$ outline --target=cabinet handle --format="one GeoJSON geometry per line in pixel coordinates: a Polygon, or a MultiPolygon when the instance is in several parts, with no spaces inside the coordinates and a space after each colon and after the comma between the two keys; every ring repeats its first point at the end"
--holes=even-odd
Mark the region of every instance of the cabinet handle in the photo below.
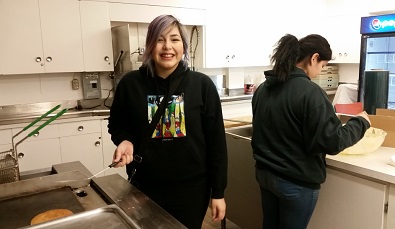
{"type": "Polygon", "coordinates": [[[109,61],[109,57],[107,56],[105,56],[104,59],[105,61],[109,61]]]}
{"type": "Polygon", "coordinates": [[[347,53],[344,53],[344,56],[347,56],[347,53]]]}
{"type": "Polygon", "coordinates": [[[78,131],[83,131],[84,127],[83,126],[79,126],[78,129],[78,131]]]}
{"type": "Polygon", "coordinates": [[[37,62],[41,62],[41,57],[36,57],[35,61],[37,62]]]}
{"type": "Polygon", "coordinates": [[[98,146],[96,147],[100,146],[101,142],[100,141],[96,141],[95,144],[95,146],[98,146]]]}
{"type": "Polygon", "coordinates": [[[46,60],[47,62],[51,62],[52,61],[52,57],[47,57],[46,60]]]}
{"type": "Polygon", "coordinates": [[[332,56],[332,60],[335,60],[336,58],[336,56],[332,56]]]}
{"type": "Polygon", "coordinates": [[[22,153],[18,153],[18,158],[21,159],[24,157],[24,153],[20,152],[22,153]]]}

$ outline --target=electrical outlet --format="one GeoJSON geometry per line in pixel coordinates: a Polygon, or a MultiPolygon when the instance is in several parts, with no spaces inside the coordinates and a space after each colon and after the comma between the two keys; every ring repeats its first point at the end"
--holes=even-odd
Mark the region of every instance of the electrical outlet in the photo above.
{"type": "Polygon", "coordinates": [[[74,90],[78,90],[79,88],[79,83],[78,79],[73,79],[72,82],[72,89],[74,90]]]}

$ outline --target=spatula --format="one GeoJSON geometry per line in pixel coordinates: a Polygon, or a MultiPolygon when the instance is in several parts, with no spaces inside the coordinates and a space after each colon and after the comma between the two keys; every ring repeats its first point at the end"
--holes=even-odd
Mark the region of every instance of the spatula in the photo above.
{"type": "Polygon", "coordinates": [[[92,176],[88,178],[89,180],[93,178],[107,170],[111,168],[112,168],[117,165],[120,161],[116,162],[114,162],[104,169],[100,171],[92,176]]]}

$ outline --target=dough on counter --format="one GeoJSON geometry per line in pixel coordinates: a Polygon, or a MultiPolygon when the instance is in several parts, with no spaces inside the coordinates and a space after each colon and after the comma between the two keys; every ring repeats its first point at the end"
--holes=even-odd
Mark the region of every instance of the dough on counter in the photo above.
{"type": "Polygon", "coordinates": [[[53,209],[39,214],[34,217],[31,221],[31,225],[37,224],[52,220],[68,216],[73,214],[73,212],[67,209],[53,209]]]}

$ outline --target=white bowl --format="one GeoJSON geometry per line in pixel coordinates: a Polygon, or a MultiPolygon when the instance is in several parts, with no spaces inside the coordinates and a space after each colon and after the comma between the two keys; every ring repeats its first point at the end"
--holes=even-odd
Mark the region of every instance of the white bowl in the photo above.
{"type": "Polygon", "coordinates": [[[360,154],[366,154],[374,151],[378,149],[383,143],[387,134],[384,130],[372,127],[370,127],[365,133],[364,137],[354,145],[349,147],[345,149],[341,152],[339,153],[346,154],[351,154],[355,155],[360,154]]]}

